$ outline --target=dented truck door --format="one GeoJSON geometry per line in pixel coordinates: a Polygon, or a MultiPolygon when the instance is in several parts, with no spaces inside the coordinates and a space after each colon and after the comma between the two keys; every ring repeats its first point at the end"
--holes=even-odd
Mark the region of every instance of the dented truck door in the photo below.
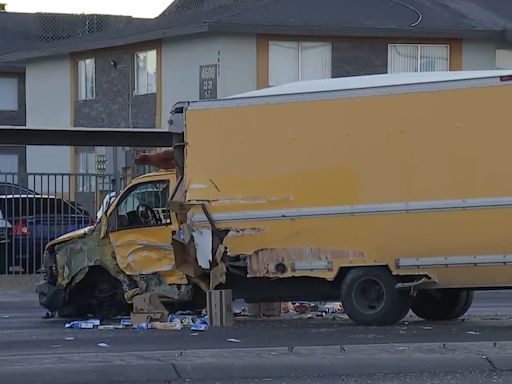
{"type": "Polygon", "coordinates": [[[161,174],[159,178],[155,177],[143,181],[134,185],[123,193],[108,214],[108,233],[120,268],[128,275],[136,276],[157,273],[169,284],[187,284],[186,274],[176,270],[173,249],[170,241],[173,230],[177,229],[177,224],[172,220],[167,203],[169,191],[173,189],[175,184],[175,173],[166,172],[161,174]]]}

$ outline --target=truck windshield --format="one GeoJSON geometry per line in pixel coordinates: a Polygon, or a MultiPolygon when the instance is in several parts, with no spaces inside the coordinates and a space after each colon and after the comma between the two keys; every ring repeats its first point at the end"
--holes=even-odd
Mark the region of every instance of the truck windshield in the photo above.
{"type": "Polygon", "coordinates": [[[108,209],[114,200],[115,200],[116,194],[115,190],[107,195],[106,195],[97,213],[96,218],[96,223],[98,223],[101,219],[102,215],[107,212],[108,209]]]}

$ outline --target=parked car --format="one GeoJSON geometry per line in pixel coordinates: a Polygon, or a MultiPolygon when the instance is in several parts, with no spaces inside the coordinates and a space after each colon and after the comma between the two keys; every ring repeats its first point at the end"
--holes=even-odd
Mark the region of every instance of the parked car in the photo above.
{"type": "Polygon", "coordinates": [[[31,195],[29,194],[37,195],[38,193],[26,187],[21,186],[17,184],[10,182],[1,181],[0,184],[0,195],[7,195],[24,194],[31,195]]]}
{"type": "Polygon", "coordinates": [[[94,219],[80,206],[57,197],[34,194],[0,194],[0,235],[4,232],[4,241],[0,240],[0,273],[34,273],[40,269],[45,246],[50,240],[60,236],[65,233],[89,226],[94,223],[94,219]]]}

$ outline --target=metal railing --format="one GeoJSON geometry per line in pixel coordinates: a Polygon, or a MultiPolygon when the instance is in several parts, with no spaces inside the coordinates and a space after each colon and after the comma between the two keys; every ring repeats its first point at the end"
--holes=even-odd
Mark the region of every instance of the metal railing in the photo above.
{"type": "Polygon", "coordinates": [[[60,174],[38,173],[23,174],[13,173],[0,173],[0,274],[33,274],[38,272],[42,265],[42,257],[46,244],[53,239],[66,233],[93,225],[96,221],[96,213],[106,196],[113,191],[119,191],[123,186],[120,180],[116,183],[112,175],[102,174],[60,174]]]}

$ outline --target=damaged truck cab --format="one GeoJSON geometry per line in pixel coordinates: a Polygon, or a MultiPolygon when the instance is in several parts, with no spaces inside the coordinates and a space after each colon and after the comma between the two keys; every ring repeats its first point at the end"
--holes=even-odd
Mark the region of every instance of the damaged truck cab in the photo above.
{"type": "Polygon", "coordinates": [[[193,297],[194,287],[184,273],[176,270],[172,246],[169,240],[177,228],[177,220],[170,212],[167,205],[170,191],[173,191],[176,183],[176,174],[173,169],[145,175],[135,179],[106,207],[100,209],[96,225],[67,234],[54,240],[47,245],[44,256],[44,281],[38,285],[40,305],[63,316],[78,316],[90,314],[106,318],[125,312],[133,296],[146,292],[157,292],[169,306],[178,306],[182,303],[190,303],[193,297]]]}

